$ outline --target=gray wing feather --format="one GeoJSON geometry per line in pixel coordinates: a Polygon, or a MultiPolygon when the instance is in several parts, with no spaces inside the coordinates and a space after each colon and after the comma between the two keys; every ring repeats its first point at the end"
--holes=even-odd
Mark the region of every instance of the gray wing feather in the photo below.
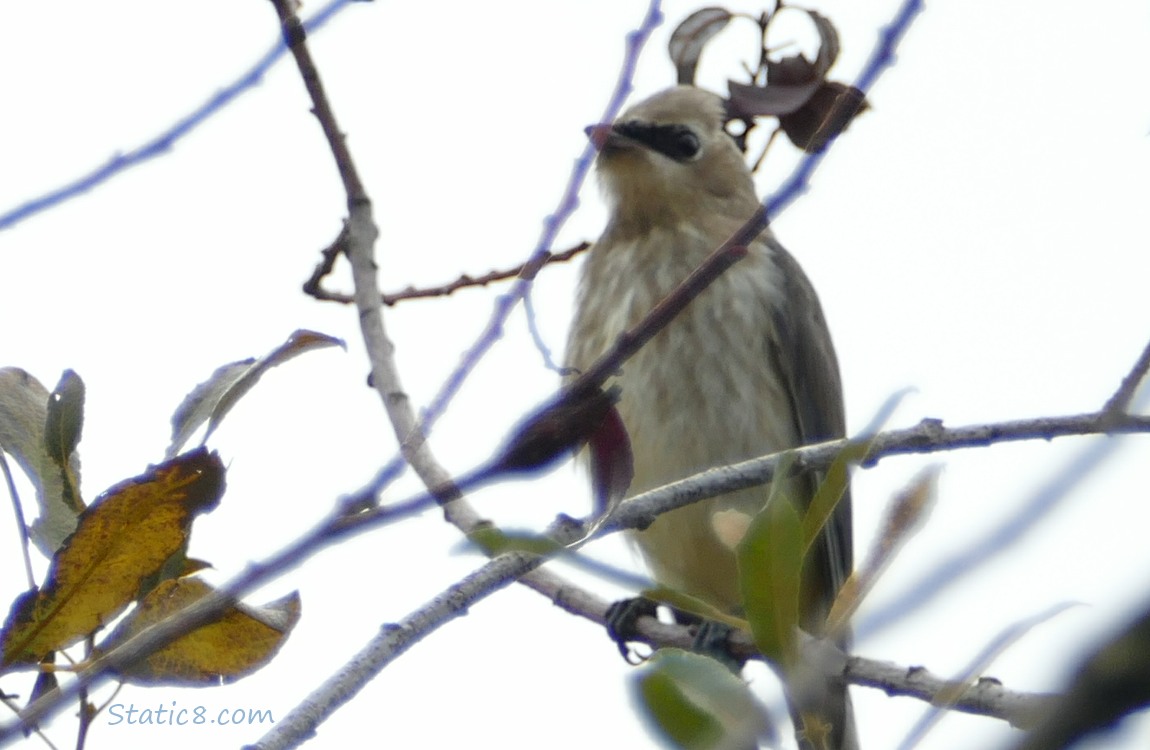
{"type": "MultiPolygon", "coordinates": [[[[772,301],[771,315],[776,339],[771,343],[776,367],[789,394],[800,442],[806,444],[845,437],[845,417],[840,372],[827,325],[813,286],[793,257],[771,236],[766,241],[782,281],[781,298],[772,301]]],[[[811,614],[819,623],[826,616],[834,597],[851,572],[853,554],[850,492],[848,488],[824,529],[821,542],[813,551],[812,567],[813,581],[817,586],[823,611],[811,614]]]]}
{"type": "MultiPolygon", "coordinates": [[[[845,437],[845,418],[840,373],[828,328],[813,286],[792,256],[772,237],[767,237],[767,244],[782,280],[780,297],[773,302],[771,311],[775,340],[771,342],[774,363],[789,394],[800,442],[806,444],[845,437]]],[[[853,564],[851,502],[849,487],[825,526],[804,569],[804,581],[811,595],[802,623],[803,627],[817,635],[839,590],[849,575],[853,564]]],[[[828,746],[839,750],[858,750],[858,742],[849,695],[844,684],[829,683],[822,697],[820,711],[833,727],[828,746]]],[[[839,646],[849,648],[849,634],[843,634],[839,646]]],[[[822,477],[810,477],[811,493],[822,477]]],[[[800,742],[800,747],[809,748],[808,743],[800,742]]]]}

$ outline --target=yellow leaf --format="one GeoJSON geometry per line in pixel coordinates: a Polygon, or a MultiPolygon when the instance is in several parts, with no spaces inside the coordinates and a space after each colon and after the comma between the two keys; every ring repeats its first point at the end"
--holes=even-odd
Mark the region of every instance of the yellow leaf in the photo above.
{"type": "MultiPolygon", "coordinates": [[[[132,665],[121,673],[131,684],[208,686],[234,681],[262,667],[276,654],[300,616],[300,602],[297,592],[259,609],[240,604],[230,609],[218,620],[198,628],[132,665]]],[[[137,633],[192,604],[212,591],[210,585],[196,577],[163,581],[143,598],[137,607],[116,629],[101,649],[106,651],[118,645],[137,633]]]]}
{"type": "Polygon", "coordinates": [[[141,581],[156,572],[176,552],[184,549],[194,515],[214,509],[224,490],[224,468],[217,454],[200,449],[153,467],[144,474],[111,488],[80,515],[77,530],[66,540],[53,559],[44,585],[17,599],[0,634],[1,665],[39,662],[46,654],[72,645],[119,615],[139,594],[141,581]]]}

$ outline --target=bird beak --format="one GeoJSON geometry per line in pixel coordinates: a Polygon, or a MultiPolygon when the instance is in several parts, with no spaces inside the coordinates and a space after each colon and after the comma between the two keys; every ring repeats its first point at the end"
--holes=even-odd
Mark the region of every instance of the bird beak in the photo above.
{"type": "Polygon", "coordinates": [[[585,133],[599,152],[608,150],[632,147],[637,144],[634,140],[620,133],[609,123],[600,123],[586,126],[585,133]]]}

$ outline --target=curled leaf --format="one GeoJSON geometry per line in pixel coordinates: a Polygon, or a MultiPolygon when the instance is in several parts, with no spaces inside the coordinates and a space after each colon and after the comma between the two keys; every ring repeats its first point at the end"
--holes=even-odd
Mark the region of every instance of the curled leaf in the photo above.
{"type": "Polygon", "coordinates": [[[740,119],[750,119],[763,116],[779,117],[797,111],[818,91],[819,83],[815,81],[787,85],[763,86],[744,84],[729,80],[728,85],[730,96],[728,100],[728,111],[740,119]]]}
{"type": "Polygon", "coordinates": [[[801,55],[791,56],[777,61],[767,60],[766,69],[767,88],[786,88],[795,96],[806,93],[802,103],[790,111],[777,113],[782,129],[793,143],[809,153],[821,151],[831,139],[843,131],[853,118],[866,108],[865,98],[861,91],[845,84],[827,81],[827,74],[839,55],[840,47],[837,31],[829,19],[815,11],[803,9],[816,28],[820,41],[819,50],[813,63],[801,55]]]}
{"type": "Polygon", "coordinates": [[[677,80],[679,84],[693,85],[699,61],[704,47],[709,40],[726,27],[733,16],[727,9],[717,7],[707,7],[694,12],[676,27],[669,41],[669,52],[671,60],[677,71],[677,80]]]}
{"type": "Polygon", "coordinates": [[[171,418],[172,430],[172,438],[165,457],[169,458],[174,457],[187,442],[199,427],[207,421],[226,394],[252,367],[256,361],[255,357],[225,364],[219,367],[203,382],[197,385],[184,399],[171,418]]]}
{"type": "Polygon", "coordinates": [[[616,407],[612,403],[598,428],[593,432],[588,441],[595,514],[607,518],[621,502],[629,488],[634,475],[634,462],[629,435],[616,407]]]}
{"type": "MultiPolygon", "coordinates": [[[[835,137],[845,129],[852,119],[867,108],[863,93],[854,87],[828,80],[826,76],[840,54],[839,36],[833,22],[815,11],[780,5],[772,12],[762,14],[758,21],[763,41],[756,53],[756,66],[748,68],[750,78],[749,82],[729,81],[727,105],[729,123],[740,122],[742,127],[731,131],[740,148],[745,150],[747,132],[754,127],[756,118],[775,117],[792,143],[810,153],[821,151],[835,137]],[[819,39],[819,48],[813,62],[801,54],[774,59],[767,43],[771,23],[781,9],[803,11],[813,24],[819,39]]],[[[704,46],[736,16],[723,8],[705,8],[689,16],[672,34],[668,50],[680,84],[693,84],[704,46]]]]}
{"type": "Polygon", "coordinates": [[[483,474],[490,476],[511,472],[523,472],[541,470],[593,437],[613,410],[619,392],[615,389],[605,391],[598,389],[588,392],[576,392],[566,388],[557,398],[530,415],[512,431],[512,435],[483,474]]]}
{"type": "Polygon", "coordinates": [[[824,78],[837,59],[840,51],[840,44],[836,28],[829,19],[813,10],[802,9],[814,23],[820,39],[820,45],[814,66],[816,75],[820,78],[824,78]]]}
{"type": "Polygon", "coordinates": [[[482,524],[468,534],[468,541],[478,546],[488,557],[505,553],[516,552],[545,556],[553,555],[566,549],[554,540],[544,535],[527,532],[506,532],[493,526],[482,524]]]}
{"type": "Polygon", "coordinates": [[[808,61],[802,54],[786,57],[779,60],[766,59],[767,86],[792,86],[823,81],[839,54],[839,41],[836,29],[828,19],[815,11],[803,10],[814,23],[820,39],[819,51],[814,62],[808,61]]]}
{"type": "Polygon", "coordinates": [[[208,424],[203,443],[207,440],[230,410],[259,380],[267,371],[307,351],[334,346],[346,347],[345,343],[338,338],[312,331],[300,329],[291,334],[285,343],[258,360],[250,358],[221,366],[204,382],[187,395],[172,417],[172,440],[166,454],[166,459],[175,456],[200,426],[208,424]]]}

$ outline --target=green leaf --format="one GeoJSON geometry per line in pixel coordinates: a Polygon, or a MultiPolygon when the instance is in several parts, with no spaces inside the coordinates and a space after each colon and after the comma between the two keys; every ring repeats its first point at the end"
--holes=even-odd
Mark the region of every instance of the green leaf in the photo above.
{"type": "Polygon", "coordinates": [[[482,525],[468,534],[468,540],[480,548],[485,554],[492,556],[509,552],[522,552],[544,556],[565,552],[566,548],[547,536],[525,532],[506,532],[489,525],[482,525]]]}
{"type": "Polygon", "coordinates": [[[721,735],[719,722],[687,700],[673,678],[662,672],[654,671],[639,678],[639,689],[648,712],[667,739],[677,747],[684,748],[706,747],[716,744],[721,735]]]}
{"type": "Polygon", "coordinates": [[[693,614],[702,618],[726,624],[733,628],[748,631],[748,624],[745,620],[727,613],[702,599],[695,597],[673,588],[662,586],[657,586],[652,588],[644,589],[640,594],[645,598],[671,607],[678,611],[693,614]]]}
{"type": "Polygon", "coordinates": [[[45,429],[46,446],[50,456],[60,464],[66,464],[78,445],[82,433],[85,387],[82,380],[73,370],[69,369],[64,371],[54,391],[50,394],[47,406],[45,429]]]}
{"type": "Polygon", "coordinates": [[[737,550],[741,589],[747,618],[758,649],[769,660],[786,668],[794,665],[798,656],[797,629],[799,624],[802,562],[804,552],[802,522],[786,490],[784,466],[780,466],[778,477],[772,486],[771,498],[764,509],[756,516],[737,550]]]}
{"type": "Polygon", "coordinates": [[[48,397],[45,422],[45,446],[48,454],[58,466],[65,488],[63,500],[76,514],[84,511],[84,504],[80,495],[79,478],[71,466],[78,461],[75,452],[81,437],[85,396],[85,387],[81,378],[73,370],[69,369],[64,371],[56,387],[48,397]]]}
{"type": "Polygon", "coordinates": [[[850,480],[849,471],[850,465],[859,463],[869,452],[874,442],[874,438],[850,443],[835,457],[819,485],[803,518],[802,533],[804,554],[810,550],[844,494],[850,480]]]}
{"type": "Polygon", "coordinates": [[[755,700],[743,680],[712,658],[677,649],[661,649],[654,654],[636,675],[632,683],[637,699],[659,732],[676,747],[697,750],[713,748],[754,747],[759,736],[765,733],[769,726],[762,708],[755,700]]]}

